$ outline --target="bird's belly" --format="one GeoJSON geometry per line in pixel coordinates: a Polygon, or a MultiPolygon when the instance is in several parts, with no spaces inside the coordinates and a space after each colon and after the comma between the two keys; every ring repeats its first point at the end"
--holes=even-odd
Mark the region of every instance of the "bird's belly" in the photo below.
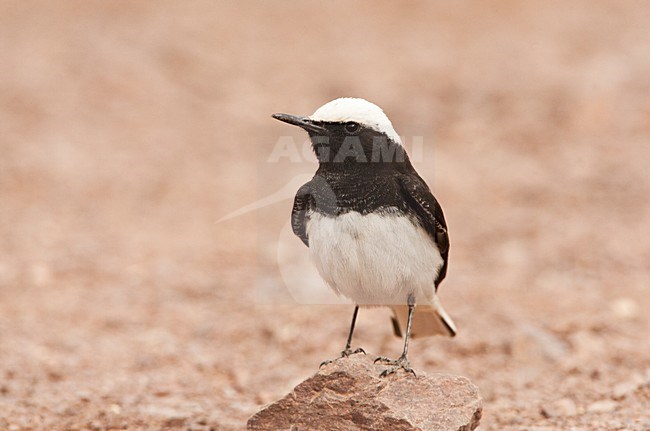
{"type": "Polygon", "coordinates": [[[328,216],[317,213],[310,214],[307,230],[311,257],[324,280],[337,292],[360,304],[374,305],[405,304],[409,294],[413,293],[418,303],[429,302],[434,292],[434,282],[443,263],[442,258],[435,243],[423,228],[413,223],[410,218],[395,212],[362,214],[354,211],[338,216],[328,216]]]}

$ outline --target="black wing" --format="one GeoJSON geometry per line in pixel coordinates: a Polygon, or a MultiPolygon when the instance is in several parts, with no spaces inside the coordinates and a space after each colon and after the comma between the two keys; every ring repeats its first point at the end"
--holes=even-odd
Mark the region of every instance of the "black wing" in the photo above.
{"type": "Polygon", "coordinates": [[[449,240],[446,223],[442,209],[426,184],[419,176],[415,175],[402,174],[398,179],[403,195],[408,206],[417,216],[418,220],[436,244],[443,259],[443,264],[434,283],[437,291],[438,284],[445,278],[448,264],[449,240]]]}
{"type": "Polygon", "coordinates": [[[309,247],[308,237],[306,232],[307,212],[308,211],[311,199],[311,192],[310,181],[302,186],[300,188],[295,196],[291,216],[291,223],[294,234],[300,238],[305,245],[309,247]]]}

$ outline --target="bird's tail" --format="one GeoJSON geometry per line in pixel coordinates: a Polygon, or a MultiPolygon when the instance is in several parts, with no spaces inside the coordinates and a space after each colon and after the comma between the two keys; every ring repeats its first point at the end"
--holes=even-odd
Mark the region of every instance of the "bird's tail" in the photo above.
{"type": "MultiPolygon", "coordinates": [[[[411,326],[411,337],[423,337],[437,335],[443,335],[453,337],[457,334],[455,324],[443,308],[437,296],[434,295],[432,303],[425,305],[416,305],[411,326]]],[[[404,305],[396,305],[391,306],[394,315],[392,319],[394,331],[396,336],[400,337],[405,335],[408,318],[408,306],[404,305]]]]}

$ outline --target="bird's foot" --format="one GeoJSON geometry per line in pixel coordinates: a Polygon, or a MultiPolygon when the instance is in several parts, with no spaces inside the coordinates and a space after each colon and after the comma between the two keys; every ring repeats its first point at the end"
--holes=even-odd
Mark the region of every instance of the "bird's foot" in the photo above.
{"type": "Polygon", "coordinates": [[[352,355],[355,354],[363,353],[365,355],[366,353],[364,349],[359,347],[360,348],[354,349],[356,350],[349,349],[343,350],[341,353],[341,357],[347,357],[352,355]]]}
{"type": "Polygon", "coordinates": [[[416,376],[415,371],[411,368],[406,356],[402,355],[396,360],[392,360],[388,358],[383,357],[379,357],[375,359],[374,363],[380,362],[391,366],[380,373],[380,377],[385,377],[396,372],[401,369],[416,376]]]}
{"type": "Polygon", "coordinates": [[[339,358],[331,359],[322,362],[319,366],[319,368],[320,368],[333,362],[338,359],[342,358],[346,358],[354,354],[362,353],[365,355],[366,353],[364,349],[360,348],[358,348],[354,350],[348,348],[344,350],[340,354],[339,358]]]}

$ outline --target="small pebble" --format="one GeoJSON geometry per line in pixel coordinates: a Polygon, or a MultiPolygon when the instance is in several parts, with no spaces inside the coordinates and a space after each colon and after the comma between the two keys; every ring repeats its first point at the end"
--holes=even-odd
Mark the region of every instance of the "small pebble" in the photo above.
{"type": "Polygon", "coordinates": [[[591,404],[587,407],[587,411],[591,413],[606,413],[614,411],[617,407],[617,402],[610,400],[600,400],[602,401],[597,401],[591,404]]]}
{"type": "Polygon", "coordinates": [[[81,390],[76,392],[76,395],[80,400],[85,402],[89,401],[91,397],[91,393],[89,391],[81,390]]]}
{"type": "Polygon", "coordinates": [[[116,414],[120,414],[122,410],[120,406],[117,404],[111,404],[109,407],[110,412],[116,414]]]}
{"type": "Polygon", "coordinates": [[[639,313],[639,307],[637,303],[633,299],[629,298],[619,298],[612,303],[611,307],[614,314],[623,319],[628,319],[636,317],[639,313]]]}
{"type": "Polygon", "coordinates": [[[618,384],[613,388],[612,395],[614,399],[621,399],[634,392],[639,386],[638,382],[632,381],[627,382],[623,382],[618,384]]]}
{"type": "Polygon", "coordinates": [[[549,418],[553,417],[574,416],[577,414],[577,408],[573,400],[567,398],[563,398],[547,404],[543,406],[541,412],[544,416],[549,418]]]}

